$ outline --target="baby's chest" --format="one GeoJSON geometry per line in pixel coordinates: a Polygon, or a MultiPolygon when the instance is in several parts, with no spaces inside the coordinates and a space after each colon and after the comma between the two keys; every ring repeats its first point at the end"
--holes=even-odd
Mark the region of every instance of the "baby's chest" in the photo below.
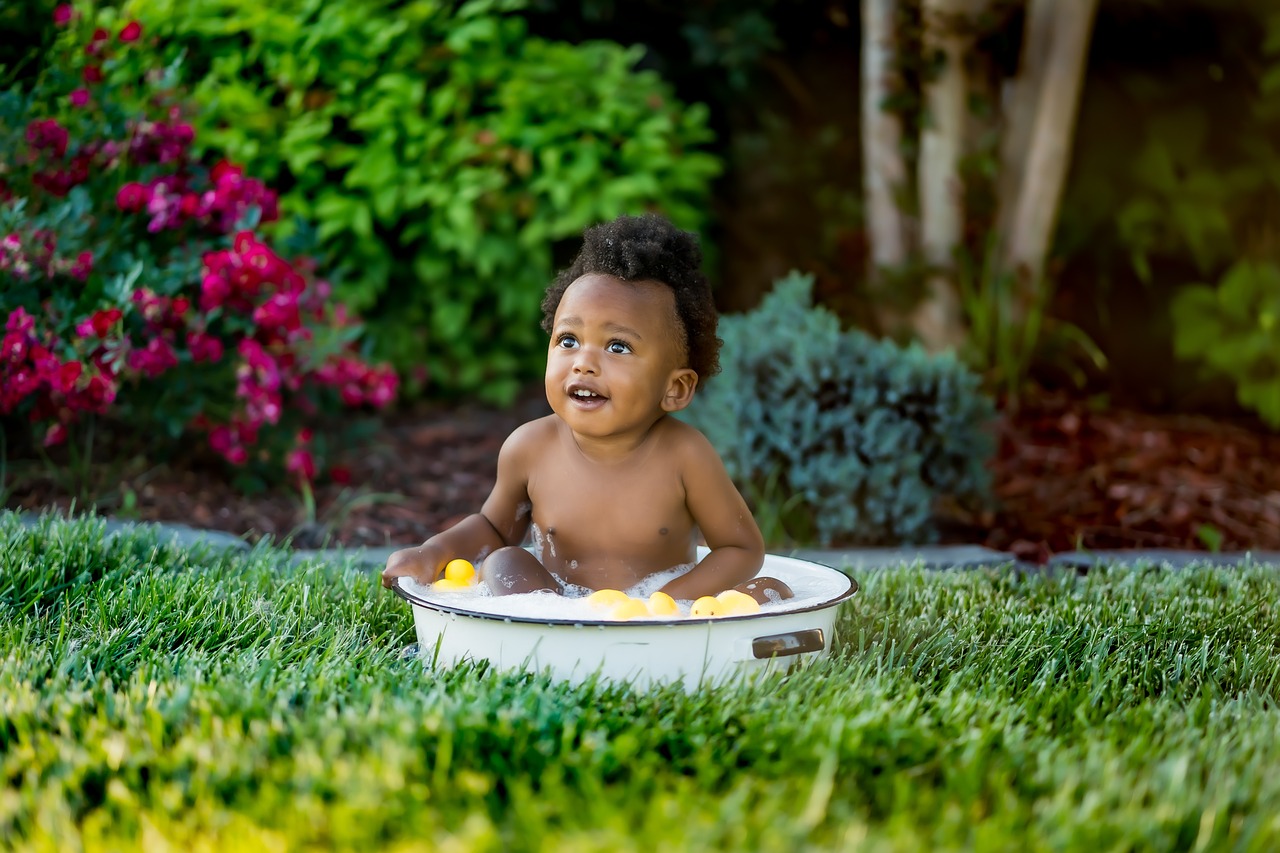
{"type": "Polygon", "coordinates": [[[686,505],[684,489],[678,478],[669,472],[639,470],[617,473],[610,476],[589,475],[567,469],[543,471],[529,484],[535,522],[545,530],[549,527],[576,538],[592,538],[597,535],[651,542],[662,537],[686,535],[692,524],[686,505]]]}

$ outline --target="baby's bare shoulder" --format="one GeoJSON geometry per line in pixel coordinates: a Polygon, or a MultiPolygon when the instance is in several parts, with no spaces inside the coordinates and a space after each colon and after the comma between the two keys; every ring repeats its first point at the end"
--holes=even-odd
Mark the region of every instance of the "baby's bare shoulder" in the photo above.
{"type": "Polygon", "coordinates": [[[701,431],[686,423],[670,416],[663,420],[663,430],[661,436],[664,450],[683,460],[696,460],[707,456],[718,457],[715,449],[701,431]]]}
{"type": "Polygon", "coordinates": [[[512,431],[503,444],[501,454],[527,458],[535,458],[546,451],[556,439],[558,418],[553,414],[523,424],[512,431]]]}

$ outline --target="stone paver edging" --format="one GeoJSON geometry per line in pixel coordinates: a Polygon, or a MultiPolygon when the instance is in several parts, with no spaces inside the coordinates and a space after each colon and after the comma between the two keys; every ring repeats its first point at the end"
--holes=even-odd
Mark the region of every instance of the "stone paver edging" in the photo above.
{"type": "MultiPolygon", "coordinates": [[[[1244,563],[1280,566],[1280,552],[1268,551],[1215,553],[1167,549],[1082,551],[1053,554],[1046,566],[1019,561],[1013,554],[974,545],[928,545],[871,548],[795,549],[778,553],[854,572],[904,565],[917,565],[928,570],[942,570],[1010,566],[1025,572],[1039,572],[1056,569],[1084,572],[1097,565],[1152,565],[1176,570],[1192,564],[1233,565],[1244,563]]],[[[105,519],[108,536],[139,527],[155,528],[161,536],[183,548],[198,545],[237,550],[250,550],[250,545],[238,536],[220,531],[199,529],[176,523],[144,523],[105,519]]],[[[374,568],[383,566],[391,553],[403,546],[372,548],[294,549],[290,562],[295,565],[306,561],[344,562],[374,568]]],[[[22,524],[31,528],[40,522],[40,514],[25,512],[18,514],[22,524]]]]}

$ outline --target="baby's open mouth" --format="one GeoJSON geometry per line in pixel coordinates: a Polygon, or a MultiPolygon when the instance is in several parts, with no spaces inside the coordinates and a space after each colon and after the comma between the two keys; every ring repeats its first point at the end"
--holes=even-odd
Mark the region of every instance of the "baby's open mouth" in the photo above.
{"type": "Polygon", "coordinates": [[[574,401],[588,404],[595,403],[600,403],[607,401],[607,397],[591,389],[580,386],[571,386],[568,390],[569,395],[574,401]]]}

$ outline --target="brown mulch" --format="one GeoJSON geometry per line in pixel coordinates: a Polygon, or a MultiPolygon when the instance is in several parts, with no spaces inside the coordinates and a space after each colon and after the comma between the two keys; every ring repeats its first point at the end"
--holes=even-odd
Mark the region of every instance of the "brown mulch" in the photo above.
{"type": "MultiPolygon", "coordinates": [[[[1206,550],[1280,550],[1280,467],[1272,462],[1280,448],[1280,436],[1254,425],[1181,415],[1159,415],[1120,410],[1092,411],[1080,401],[1046,397],[1000,417],[993,474],[999,509],[978,514],[953,513],[943,521],[944,542],[978,543],[1039,562],[1058,551],[1143,547],[1206,550]]],[[[244,497],[212,473],[161,466],[124,478],[101,500],[108,513],[149,521],[170,521],[245,535],[248,539],[290,537],[297,547],[415,544],[481,506],[493,483],[498,448],[514,426],[549,411],[536,389],[507,410],[479,406],[429,407],[389,417],[367,445],[340,460],[351,472],[350,484],[318,484],[314,517],[309,517],[296,490],[285,489],[244,497]],[[129,491],[135,496],[127,512],[121,512],[120,496],[129,491]]],[[[72,500],[50,480],[35,479],[14,489],[6,505],[19,509],[67,508],[72,500]]]]}
{"type": "Polygon", "coordinates": [[[1280,448],[1280,436],[1256,423],[1177,414],[1158,415],[1124,410],[1091,411],[1079,402],[1047,398],[999,421],[999,450],[994,468],[995,491],[1001,507],[993,516],[969,520],[983,544],[1041,562],[1053,552],[1081,549],[1166,548],[1201,550],[1280,550],[1280,468],[1274,461],[1280,448]]]}

